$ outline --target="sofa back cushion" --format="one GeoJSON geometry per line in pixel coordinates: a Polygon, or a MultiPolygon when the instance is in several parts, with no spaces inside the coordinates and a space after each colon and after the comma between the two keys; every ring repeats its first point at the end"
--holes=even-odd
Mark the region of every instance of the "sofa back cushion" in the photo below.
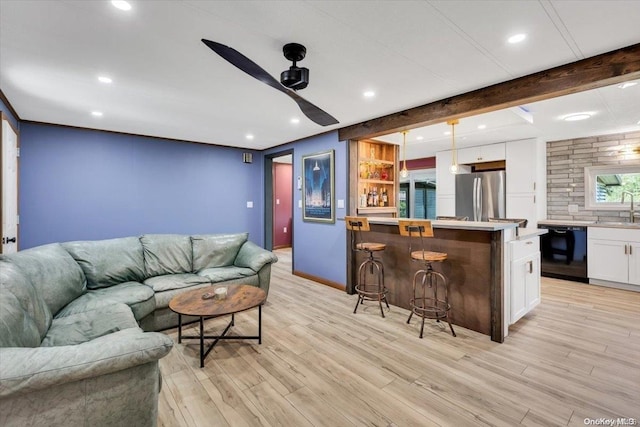
{"type": "Polygon", "coordinates": [[[113,239],[93,241],[79,241],[63,243],[63,246],[81,267],[87,279],[87,288],[92,289],[104,288],[129,281],[141,281],[145,279],[143,249],[138,237],[126,237],[113,239]]]}
{"type": "MultiPolygon", "coordinates": [[[[9,292],[16,298],[19,303],[21,308],[31,317],[37,328],[40,340],[44,338],[52,322],[52,315],[49,308],[37,289],[33,285],[27,276],[14,264],[4,259],[0,259],[0,290],[5,290],[9,292]]],[[[4,318],[2,310],[0,308],[0,316],[4,318]]]]}
{"type": "Polygon", "coordinates": [[[0,347],[39,347],[41,339],[38,329],[34,321],[22,307],[20,302],[16,296],[5,287],[0,287],[0,347]]]}
{"type": "Polygon", "coordinates": [[[146,276],[151,277],[169,274],[191,273],[192,269],[192,260],[193,254],[190,236],[186,235],[164,234],[149,234],[141,236],[140,240],[142,244],[144,253],[144,261],[146,276]]]}
{"type": "Polygon", "coordinates": [[[81,268],[59,243],[55,243],[36,247],[5,256],[6,260],[17,266],[25,275],[37,290],[54,316],[63,307],[86,291],[86,279],[81,268]]]}
{"type": "Polygon", "coordinates": [[[220,267],[233,265],[235,259],[241,247],[248,240],[248,233],[241,233],[237,234],[221,234],[199,235],[191,236],[193,251],[193,270],[197,272],[205,268],[220,267]]]}

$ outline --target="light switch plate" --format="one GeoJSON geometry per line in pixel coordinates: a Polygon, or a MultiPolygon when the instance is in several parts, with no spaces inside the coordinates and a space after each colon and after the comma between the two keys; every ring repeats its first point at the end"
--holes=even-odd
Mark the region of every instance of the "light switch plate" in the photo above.
{"type": "Polygon", "coordinates": [[[345,204],[343,199],[338,199],[337,202],[337,208],[342,209],[345,207],[345,204]]]}
{"type": "Polygon", "coordinates": [[[298,200],[298,208],[302,208],[302,200],[298,200]]]}
{"type": "Polygon", "coordinates": [[[253,208],[253,202],[251,201],[247,201],[247,208],[253,208]]]}

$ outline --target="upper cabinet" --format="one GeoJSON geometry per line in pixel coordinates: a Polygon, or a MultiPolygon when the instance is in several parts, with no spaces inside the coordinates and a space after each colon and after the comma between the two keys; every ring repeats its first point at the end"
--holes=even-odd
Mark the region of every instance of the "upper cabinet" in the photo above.
{"type": "Polygon", "coordinates": [[[546,143],[538,138],[506,142],[506,211],[508,217],[527,218],[529,222],[528,227],[537,228],[537,221],[546,218],[546,143]]]}
{"type": "Polygon", "coordinates": [[[458,150],[458,164],[469,164],[505,160],[506,152],[505,143],[498,143],[494,144],[464,148],[458,150]]]}

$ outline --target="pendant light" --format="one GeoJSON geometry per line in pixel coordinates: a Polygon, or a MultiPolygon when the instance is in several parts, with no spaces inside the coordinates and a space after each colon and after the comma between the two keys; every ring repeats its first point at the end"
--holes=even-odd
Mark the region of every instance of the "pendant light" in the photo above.
{"type": "Polygon", "coordinates": [[[403,136],[403,166],[400,172],[400,177],[403,178],[407,178],[409,175],[409,173],[406,166],[406,136],[408,132],[409,131],[404,131],[402,132],[403,136]]]}
{"type": "Polygon", "coordinates": [[[458,173],[457,150],[455,144],[455,125],[460,124],[458,119],[447,120],[447,124],[451,126],[452,148],[452,163],[450,167],[450,172],[454,174],[458,173]]]}

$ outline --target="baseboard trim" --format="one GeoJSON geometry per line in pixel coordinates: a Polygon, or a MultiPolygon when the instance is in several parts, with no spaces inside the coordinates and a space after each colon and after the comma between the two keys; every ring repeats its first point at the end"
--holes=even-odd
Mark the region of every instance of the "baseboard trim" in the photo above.
{"type": "Polygon", "coordinates": [[[275,250],[289,248],[293,247],[290,245],[279,245],[277,246],[273,246],[273,248],[271,249],[275,250]]]}
{"type": "Polygon", "coordinates": [[[335,282],[316,276],[295,270],[291,273],[295,276],[297,276],[314,281],[327,286],[340,290],[345,291],[345,285],[335,282]]]}

